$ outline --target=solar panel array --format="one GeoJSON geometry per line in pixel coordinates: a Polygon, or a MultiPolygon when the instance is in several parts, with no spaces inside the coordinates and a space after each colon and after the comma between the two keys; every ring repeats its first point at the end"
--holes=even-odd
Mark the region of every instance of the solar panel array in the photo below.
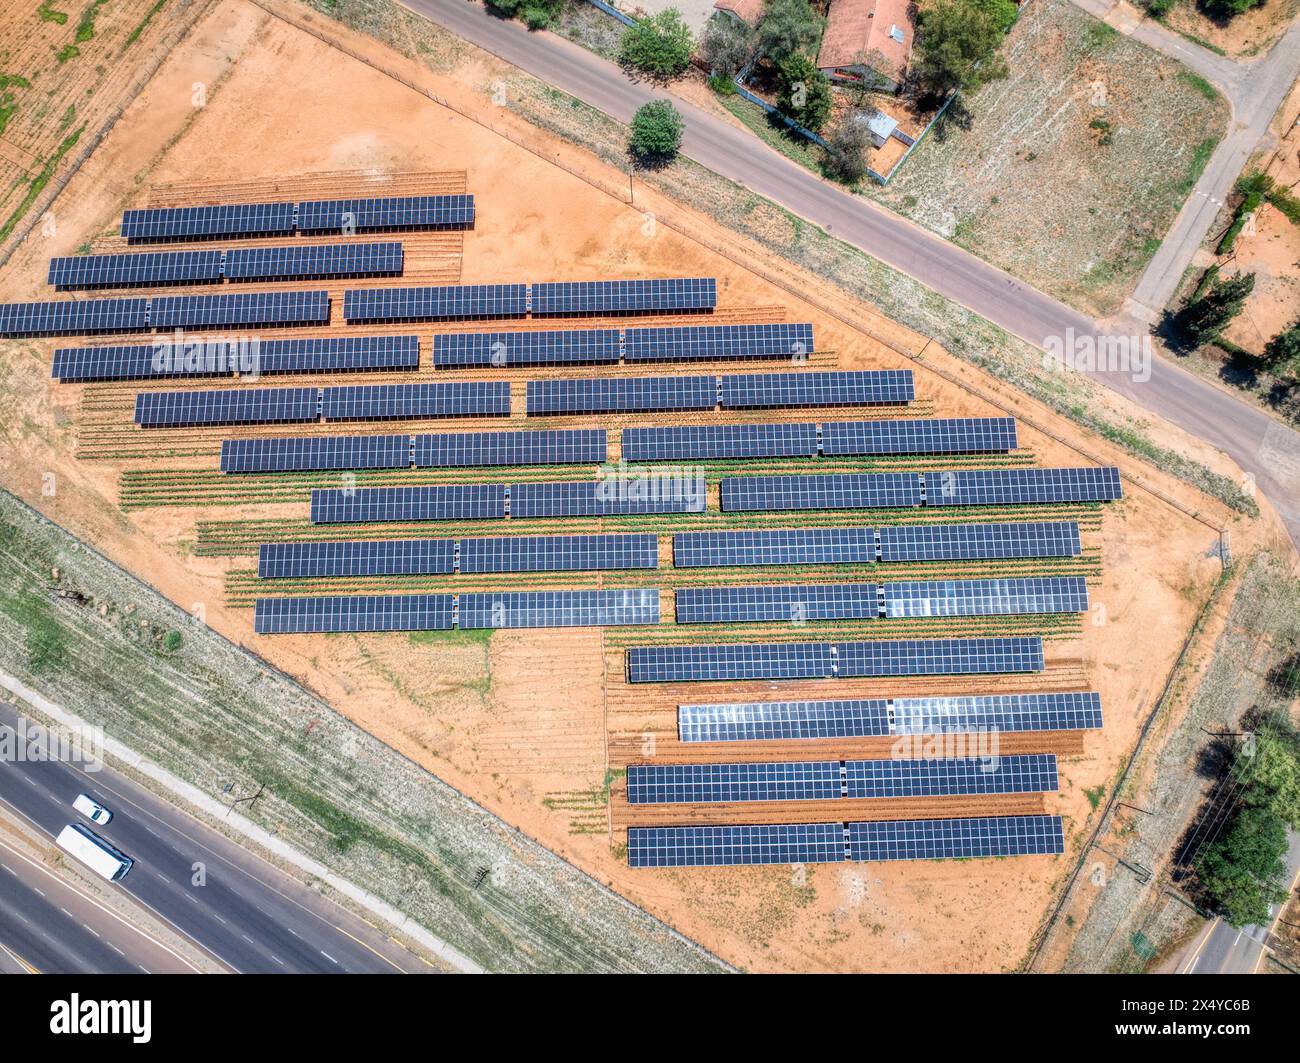
{"type": "Polygon", "coordinates": [[[921,483],[916,473],[897,472],[889,473],[793,475],[787,476],[731,477],[722,479],[720,489],[721,508],[725,512],[916,507],[924,502],[921,483]]]}
{"type": "Polygon", "coordinates": [[[619,589],[612,590],[538,591],[467,593],[458,594],[458,626],[464,629],[541,628],[640,625],[659,624],[659,592],[654,589],[619,589]]]}
{"type": "Polygon", "coordinates": [[[143,331],[149,328],[149,298],[117,298],[113,299],[73,300],[0,304],[0,335],[9,336],[49,335],[82,333],[143,331]]]}
{"type": "Polygon", "coordinates": [[[695,826],[691,827],[631,827],[628,831],[627,857],[630,867],[680,867],[822,863],[843,862],[846,849],[844,823],[820,823],[813,824],[695,826]]]}
{"type": "Polygon", "coordinates": [[[759,408],[901,404],[913,401],[915,397],[912,370],[800,372],[761,374],[728,374],[721,378],[721,405],[725,408],[759,408]]]}
{"type": "Polygon", "coordinates": [[[322,396],[322,415],[329,421],[510,416],[510,386],[507,381],[474,381],[468,382],[367,385],[350,385],[324,388],[322,396]]]}
{"type": "Polygon", "coordinates": [[[524,284],[497,284],[364,289],[350,289],[344,292],[343,317],[350,323],[486,318],[523,317],[527,311],[527,290],[524,284]]]}
{"type": "Polygon", "coordinates": [[[414,437],[415,466],[420,467],[441,467],[510,465],[601,464],[607,460],[607,438],[604,428],[559,431],[512,431],[418,435],[414,437]]]}
{"type": "Polygon", "coordinates": [[[202,251],[154,252],[56,257],[50,260],[47,282],[59,290],[82,290],[143,285],[191,284],[220,281],[222,274],[222,253],[219,249],[202,251]]]}
{"type": "Polygon", "coordinates": [[[865,583],[793,586],[699,587],[676,590],[675,618],[678,624],[770,621],[800,623],[808,621],[874,618],[880,615],[877,586],[865,583]]]}
{"type": "Polygon", "coordinates": [[[364,198],[305,201],[297,204],[297,226],[300,231],[309,233],[458,228],[470,227],[475,221],[475,201],[472,193],[424,196],[364,198]]]}
{"type": "Polygon", "coordinates": [[[880,560],[888,562],[1014,558],[1061,557],[1077,556],[1082,552],[1078,522],[1056,522],[914,525],[885,526],[877,530],[880,560]]]}
{"type": "Polygon", "coordinates": [[[221,236],[263,236],[290,235],[294,230],[295,203],[280,202],[170,208],[151,208],[124,211],[120,231],[121,236],[132,242],[194,239],[221,236]]]}
{"type": "Polygon", "coordinates": [[[630,804],[657,804],[839,799],[842,795],[841,764],[836,760],[770,763],[629,765],[627,769],[627,799],[630,804]]]}
{"type": "Polygon", "coordinates": [[[459,571],[469,574],[509,572],[586,571],[653,569],[658,567],[658,536],[645,534],[596,534],[598,535],[491,537],[461,539],[459,545],[459,571]]]}
{"type": "Polygon", "coordinates": [[[537,380],[527,381],[527,414],[534,415],[581,413],[637,412],[672,410],[712,410],[717,404],[716,381],[709,376],[670,376],[643,378],[588,378],[537,380]]]}
{"type": "Polygon", "coordinates": [[[282,280],[324,277],[353,277],[399,275],[403,268],[404,254],[401,242],[382,243],[355,243],[316,245],[295,244],[271,247],[234,249],[225,253],[224,275],[231,280],[282,280]]]}
{"type": "Polygon", "coordinates": [[[1062,731],[1100,728],[1102,724],[1100,696],[1091,692],[933,697],[683,704],[678,706],[678,735],[683,742],[710,742],[877,737],[911,734],[971,733],[985,731],[1011,732],[1062,731]]]}
{"type": "Polygon", "coordinates": [[[776,323],[772,324],[713,325],[635,328],[624,329],[624,357],[627,362],[667,362],[767,358],[800,358],[814,352],[813,325],[806,323],[776,323]]]}
{"type": "Polygon", "coordinates": [[[717,531],[676,533],[673,537],[673,557],[675,567],[698,567],[767,565],[858,564],[875,562],[877,556],[876,531],[865,527],[755,531],[717,531]]]}
{"type": "Polygon", "coordinates": [[[262,634],[442,630],[452,630],[454,596],[446,594],[422,594],[418,595],[346,596],[258,599],[255,604],[255,631],[262,634]]]}
{"type": "Polygon", "coordinates": [[[172,427],[210,425],[301,423],[317,421],[318,412],[318,388],[250,388],[177,392],[144,392],[137,394],[134,421],[143,427],[172,427]]]}
{"type": "Polygon", "coordinates": [[[932,506],[1110,501],[1122,498],[1122,491],[1118,467],[1082,467],[1078,468],[1028,468],[968,469],[925,473],[926,504],[932,506]]]}
{"type": "Polygon", "coordinates": [[[791,642],[740,644],[632,647],[625,652],[629,682],[672,682],[849,677],[1023,673],[1043,671],[1044,664],[1042,638],[1037,637],[907,640],[876,642],[805,643],[791,642]]]}
{"type": "Polygon", "coordinates": [[[629,314],[651,312],[703,311],[715,309],[717,297],[715,278],[672,278],[666,279],[535,283],[531,285],[531,308],[534,315],[629,314]]]}
{"type": "Polygon", "coordinates": [[[1055,792],[1059,787],[1057,763],[1054,754],[1016,754],[945,759],[915,759],[859,760],[846,762],[846,797],[853,799],[879,799],[958,795],[968,796],[998,794],[1055,792]]]}
{"type": "Polygon", "coordinates": [[[510,491],[510,513],[517,518],[581,516],[607,516],[640,514],[705,512],[707,486],[704,477],[681,476],[647,480],[611,478],[597,481],[527,482],[512,485],[510,491]]]}
{"type": "Polygon", "coordinates": [[[812,457],[818,453],[818,434],[816,424],[732,424],[728,425],[647,427],[626,428],[622,433],[622,459],[628,462],[654,462],[678,460],[740,459],[759,457],[812,457]]]}
{"type": "Polygon", "coordinates": [[[229,294],[163,296],[150,298],[149,325],[156,329],[274,325],[328,324],[330,315],[329,294],[324,291],[273,291],[229,294]]]}
{"type": "Polygon", "coordinates": [[[498,367],[539,365],[617,364],[620,358],[619,333],[616,329],[468,333],[434,333],[432,360],[436,369],[469,366],[493,366],[498,367]]]}
{"type": "Polygon", "coordinates": [[[256,438],[222,441],[220,469],[227,473],[406,468],[410,465],[410,437],[398,435],[380,436],[317,436],[282,438],[256,438]]]}
{"type": "Polygon", "coordinates": [[[454,570],[456,543],[451,539],[435,540],[359,541],[316,542],[308,541],[263,544],[259,551],[258,575],[262,578],[373,576],[451,574],[454,570]]]}
{"type": "Polygon", "coordinates": [[[468,519],[499,519],[505,516],[506,484],[470,484],[414,487],[388,487],[341,489],[315,489],[311,491],[310,518],[315,523],[362,523],[468,519]]]}
{"type": "Polygon", "coordinates": [[[885,455],[997,452],[1012,451],[1018,446],[1015,422],[1012,418],[956,418],[942,419],[886,420],[824,423],[821,427],[821,453],[827,456],[885,455]]]}
{"type": "Polygon", "coordinates": [[[883,861],[929,859],[965,859],[986,857],[1060,854],[1064,852],[1063,820],[1057,816],[1026,816],[933,820],[907,820],[848,823],[848,860],[883,861]]]}
{"type": "Polygon", "coordinates": [[[907,581],[887,584],[882,587],[884,615],[890,618],[945,616],[977,616],[1085,612],[1088,607],[1088,593],[1085,578],[1076,576],[1061,577],[1023,577],[992,579],[963,579],[928,581],[907,581]]]}

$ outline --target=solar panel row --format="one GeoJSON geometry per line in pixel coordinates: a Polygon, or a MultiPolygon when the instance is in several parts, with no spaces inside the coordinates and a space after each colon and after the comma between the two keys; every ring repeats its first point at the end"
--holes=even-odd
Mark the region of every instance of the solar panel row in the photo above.
{"type": "Polygon", "coordinates": [[[533,314],[540,316],[702,311],[715,309],[717,296],[715,278],[670,278],[666,279],[532,283],[531,288],[531,309],[533,314]]]}
{"type": "Polygon", "coordinates": [[[432,360],[436,369],[469,366],[491,366],[498,367],[540,365],[614,364],[620,360],[619,333],[617,329],[567,330],[433,334],[432,360]]]}
{"type": "Polygon", "coordinates": [[[190,284],[220,281],[222,274],[222,253],[219,249],[198,251],[156,252],[55,257],[50,260],[47,282],[59,290],[84,290],[141,285],[190,284]]]}
{"type": "Polygon", "coordinates": [[[510,384],[505,381],[495,382],[476,381],[470,382],[368,385],[351,385],[324,388],[322,394],[322,416],[329,421],[383,420],[459,417],[497,417],[510,415],[510,384]]]}
{"type": "Polygon", "coordinates": [[[813,325],[806,323],[777,323],[772,324],[706,325],[668,327],[627,328],[623,332],[624,356],[627,362],[664,362],[769,358],[801,359],[814,351],[813,325]]]}
{"type": "Polygon", "coordinates": [[[234,249],[225,253],[223,274],[232,281],[281,280],[329,277],[395,276],[401,274],[404,260],[403,245],[397,242],[319,245],[289,245],[273,247],[234,249]]]}
{"type": "Polygon", "coordinates": [[[344,292],[343,317],[349,324],[454,319],[524,317],[527,310],[527,287],[523,284],[490,284],[422,287],[398,287],[371,289],[349,289],[344,292]]]}
{"type": "Polygon", "coordinates": [[[402,435],[381,436],[315,436],[291,438],[259,438],[222,441],[220,467],[226,473],[405,468],[411,464],[411,437],[402,435]]]}
{"type": "Polygon", "coordinates": [[[190,295],[0,304],[0,335],[15,336],[144,331],[154,329],[217,327],[247,327],[328,324],[330,299],[325,291],[281,291],[249,293],[190,295]]]}

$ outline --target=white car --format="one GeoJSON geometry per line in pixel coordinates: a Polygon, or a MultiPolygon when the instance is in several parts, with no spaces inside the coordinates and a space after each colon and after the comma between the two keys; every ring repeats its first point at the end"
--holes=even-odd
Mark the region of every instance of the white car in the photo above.
{"type": "Polygon", "coordinates": [[[74,808],[93,822],[100,825],[106,824],[111,820],[113,813],[109,810],[96,802],[84,793],[78,795],[73,804],[74,808]]]}

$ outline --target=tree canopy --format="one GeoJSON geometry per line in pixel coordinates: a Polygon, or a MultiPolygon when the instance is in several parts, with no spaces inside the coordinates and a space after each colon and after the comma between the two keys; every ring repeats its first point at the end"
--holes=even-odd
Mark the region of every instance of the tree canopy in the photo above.
{"type": "Polygon", "coordinates": [[[778,84],[777,105],[782,112],[810,130],[818,131],[823,127],[830,116],[833,104],[829,80],[805,54],[797,53],[789,56],[778,65],[778,84]]]}
{"type": "Polygon", "coordinates": [[[701,41],[700,52],[708,65],[713,76],[734,77],[753,56],[756,45],[756,34],[754,30],[735,19],[716,13],[706,25],[701,41]]]}
{"type": "Polygon", "coordinates": [[[669,100],[656,100],[643,105],[634,115],[631,127],[630,148],[635,158],[644,165],[658,165],[671,161],[679,151],[685,122],[669,100]]]}
{"type": "Polygon", "coordinates": [[[1175,327],[1180,337],[1193,346],[1211,342],[1220,336],[1222,331],[1241,310],[1255,283],[1255,274],[1248,273],[1212,282],[1205,291],[1182,308],[1175,317],[1175,327]]]}
{"type": "Polygon", "coordinates": [[[1288,894],[1283,886],[1286,868],[1281,857],[1287,848],[1286,822],[1268,807],[1250,807],[1241,813],[1230,830],[1207,850],[1200,867],[1200,880],[1224,917],[1234,926],[1268,923],[1270,905],[1285,899],[1288,894]]]}
{"type": "Polygon", "coordinates": [[[1009,28],[1015,21],[1017,10],[1012,0],[939,0],[919,14],[919,31],[912,73],[923,94],[941,99],[956,90],[972,90],[989,81],[1005,77],[1008,71],[1006,61],[996,52],[1009,28]]]}
{"type": "Polygon", "coordinates": [[[689,28],[676,8],[668,8],[625,28],[620,45],[620,58],[623,63],[636,69],[661,77],[675,76],[683,72],[690,63],[694,42],[689,28]]]}
{"type": "Polygon", "coordinates": [[[812,8],[807,0],[770,0],[758,29],[758,51],[777,64],[799,52],[811,51],[820,41],[824,20],[812,8]]]}
{"type": "Polygon", "coordinates": [[[1264,348],[1262,355],[1262,361],[1274,375],[1294,380],[1300,378],[1300,318],[1273,337],[1264,348]]]}

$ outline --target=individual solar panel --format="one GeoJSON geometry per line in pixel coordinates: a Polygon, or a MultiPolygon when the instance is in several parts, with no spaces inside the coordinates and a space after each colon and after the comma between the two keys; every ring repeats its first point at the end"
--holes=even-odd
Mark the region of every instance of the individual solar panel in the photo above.
{"type": "Polygon", "coordinates": [[[294,202],[279,202],[128,210],[123,212],[120,234],[130,242],[150,242],[193,239],[223,236],[258,236],[291,235],[294,229],[294,202]]]}
{"type": "Polygon", "coordinates": [[[704,623],[769,622],[802,623],[812,621],[877,618],[880,614],[876,585],[863,583],[791,586],[702,587],[677,589],[676,594],[675,618],[678,624],[704,623]]]}
{"type": "Polygon", "coordinates": [[[1033,815],[1005,817],[979,817],[966,819],[906,820],[847,823],[849,858],[853,860],[876,861],[934,859],[963,859],[1004,856],[1059,854],[1065,852],[1062,820],[1059,816],[1033,815]]]}
{"type": "Polygon", "coordinates": [[[716,404],[716,381],[708,376],[671,376],[639,378],[624,377],[535,380],[526,382],[527,410],[528,415],[693,410],[712,410],[716,404]]]}
{"type": "Polygon", "coordinates": [[[171,427],[209,425],[300,423],[316,421],[318,416],[317,388],[248,388],[235,389],[170,392],[144,391],[136,396],[135,423],[145,427],[171,427]]]}
{"type": "Polygon", "coordinates": [[[659,623],[659,591],[652,589],[620,589],[614,590],[539,591],[469,593],[458,594],[458,626],[463,629],[534,628],[652,625],[659,623]]]}
{"type": "Polygon", "coordinates": [[[228,473],[404,468],[410,466],[410,437],[398,435],[376,436],[313,436],[289,438],[254,438],[222,441],[220,460],[221,471],[228,473]]]}
{"type": "Polygon", "coordinates": [[[913,640],[873,642],[850,642],[837,644],[837,675],[847,677],[1030,673],[1043,671],[1044,665],[1043,643],[1039,636],[1027,637],[913,640]]]}
{"type": "Polygon", "coordinates": [[[339,541],[335,542],[305,541],[262,544],[259,551],[258,574],[260,578],[341,577],[450,574],[454,571],[455,539],[424,539],[385,541],[339,541]]]}
{"type": "Polygon", "coordinates": [[[676,533],[673,539],[674,566],[679,567],[713,567],[763,565],[866,564],[876,561],[875,530],[865,527],[774,530],[768,531],[725,531],[676,533]]]}
{"type": "Polygon", "coordinates": [[[717,305],[716,278],[674,278],[667,279],[628,280],[585,282],[553,282],[532,284],[532,314],[537,315],[628,314],[658,312],[678,312],[712,310],[717,305]]]}
{"type": "Polygon", "coordinates": [[[806,371],[765,374],[729,374],[721,377],[721,405],[724,409],[904,404],[914,400],[912,370],[881,370],[877,371],[836,371],[822,372],[806,371]]]}
{"type": "Polygon", "coordinates": [[[633,328],[624,330],[624,356],[627,362],[679,362],[683,361],[776,358],[801,359],[814,351],[813,325],[806,323],[774,323],[769,324],[715,325],[633,328]]]}
{"type": "Polygon", "coordinates": [[[453,596],[448,594],[421,594],[417,595],[343,596],[287,598],[258,598],[255,604],[255,631],[260,634],[342,632],[371,632],[437,630],[451,630],[453,617],[453,596]]]}
{"type": "Polygon", "coordinates": [[[325,291],[272,291],[211,295],[182,295],[155,297],[150,300],[150,326],[156,329],[209,327],[274,326],[328,324],[330,316],[329,294],[325,291]]]}
{"type": "Polygon", "coordinates": [[[653,569],[658,567],[658,539],[656,535],[636,534],[600,534],[565,536],[522,536],[467,538],[460,540],[460,571],[469,574],[510,572],[597,571],[636,569],[653,569]]]}
{"type": "Polygon", "coordinates": [[[475,202],[473,194],[452,194],[402,197],[386,197],[304,201],[298,205],[297,222],[299,230],[305,233],[352,232],[465,228],[472,226],[475,219],[475,202]]]}
{"type": "Polygon", "coordinates": [[[883,736],[891,734],[889,703],[886,699],[850,699],[819,701],[789,701],[701,704],[683,704],[678,706],[678,732],[681,742],[696,742],[814,739],[883,736]]]}
{"type": "Polygon", "coordinates": [[[676,764],[655,765],[633,764],[627,767],[627,801],[631,805],[660,804],[840,799],[842,792],[840,761],[801,761],[770,763],[676,764]]]}
{"type": "Polygon", "coordinates": [[[707,488],[703,477],[674,476],[658,478],[609,478],[591,481],[527,482],[512,484],[510,494],[511,515],[516,518],[631,515],[636,514],[701,512],[705,510],[707,488]]]}
{"type": "Polygon", "coordinates": [[[1009,732],[1060,731],[1098,729],[1102,724],[1100,696],[1093,692],[1065,692],[1010,695],[963,695],[942,697],[898,698],[890,702],[895,734],[961,733],[983,731],[1009,732]]]}
{"type": "Polygon", "coordinates": [[[57,257],[51,259],[47,279],[49,284],[60,290],[88,290],[102,288],[219,282],[221,278],[222,253],[219,249],[198,251],[154,252],[57,257]]]}
{"type": "Polygon", "coordinates": [[[315,523],[364,523],[467,519],[497,519],[505,517],[506,487],[500,483],[457,485],[339,489],[314,489],[311,494],[311,520],[315,523]]]}
{"type": "Polygon", "coordinates": [[[400,275],[403,269],[403,244],[395,242],[383,243],[350,243],[321,245],[297,244],[269,247],[231,249],[226,255],[224,273],[231,281],[280,280],[337,277],[389,276],[400,275]]]}
{"type": "Polygon", "coordinates": [[[322,400],[322,413],[326,420],[332,421],[510,416],[510,386],[508,381],[474,381],[468,382],[367,385],[350,385],[324,388],[322,400]]]}
{"type": "Polygon", "coordinates": [[[477,285],[363,289],[349,289],[344,294],[344,319],[350,323],[452,319],[524,317],[527,311],[526,286],[522,284],[500,284],[496,285],[477,285]]]}
{"type": "Polygon", "coordinates": [[[817,425],[810,424],[740,424],[697,426],[637,427],[624,429],[622,433],[622,459],[628,462],[645,462],[687,460],[730,460],[760,457],[815,457],[818,452],[817,425]]]}
{"type": "Polygon", "coordinates": [[[887,562],[1078,556],[1082,552],[1078,522],[1057,522],[886,526],[879,529],[881,560],[887,562]]]}
{"type": "Polygon", "coordinates": [[[436,368],[453,368],[471,366],[507,367],[533,365],[617,364],[619,360],[619,333],[616,329],[467,333],[435,333],[433,337],[433,363],[436,368]]]}
{"type": "Polygon", "coordinates": [[[885,614],[890,618],[945,616],[977,616],[1085,612],[1088,607],[1088,593],[1085,578],[1071,577],[1020,577],[997,579],[967,579],[928,581],[902,581],[882,586],[885,614]]]}
{"type": "Polygon", "coordinates": [[[885,455],[1006,452],[1017,448],[1016,422],[1011,418],[955,418],[951,419],[924,419],[830,422],[822,424],[822,453],[826,456],[885,455]]]}
{"type": "Polygon", "coordinates": [[[840,823],[812,824],[691,826],[673,827],[629,827],[627,853],[629,866],[634,868],[829,863],[845,860],[844,826],[840,823]]]}
{"type": "Polygon", "coordinates": [[[139,331],[149,328],[149,300],[144,298],[117,298],[113,299],[76,299],[56,301],[0,304],[0,336],[20,336],[139,331]]]}
{"type": "Polygon", "coordinates": [[[794,510],[889,508],[920,506],[923,501],[920,482],[916,473],[825,474],[786,476],[734,477],[722,478],[720,490],[721,507],[724,512],[794,510]]]}
{"type": "Polygon", "coordinates": [[[1123,496],[1117,467],[1031,468],[1017,467],[992,469],[964,469],[924,473],[927,506],[947,506],[1112,501],[1123,496]]]}
{"type": "Polygon", "coordinates": [[[1060,787],[1056,759],[1054,754],[1019,754],[945,759],[907,759],[851,760],[845,762],[847,797],[853,799],[882,799],[1054,792],[1060,787]]]}
{"type": "Polygon", "coordinates": [[[528,465],[603,464],[608,456],[606,432],[603,428],[560,431],[510,431],[467,433],[424,434],[413,437],[416,467],[501,466],[528,465]]]}

